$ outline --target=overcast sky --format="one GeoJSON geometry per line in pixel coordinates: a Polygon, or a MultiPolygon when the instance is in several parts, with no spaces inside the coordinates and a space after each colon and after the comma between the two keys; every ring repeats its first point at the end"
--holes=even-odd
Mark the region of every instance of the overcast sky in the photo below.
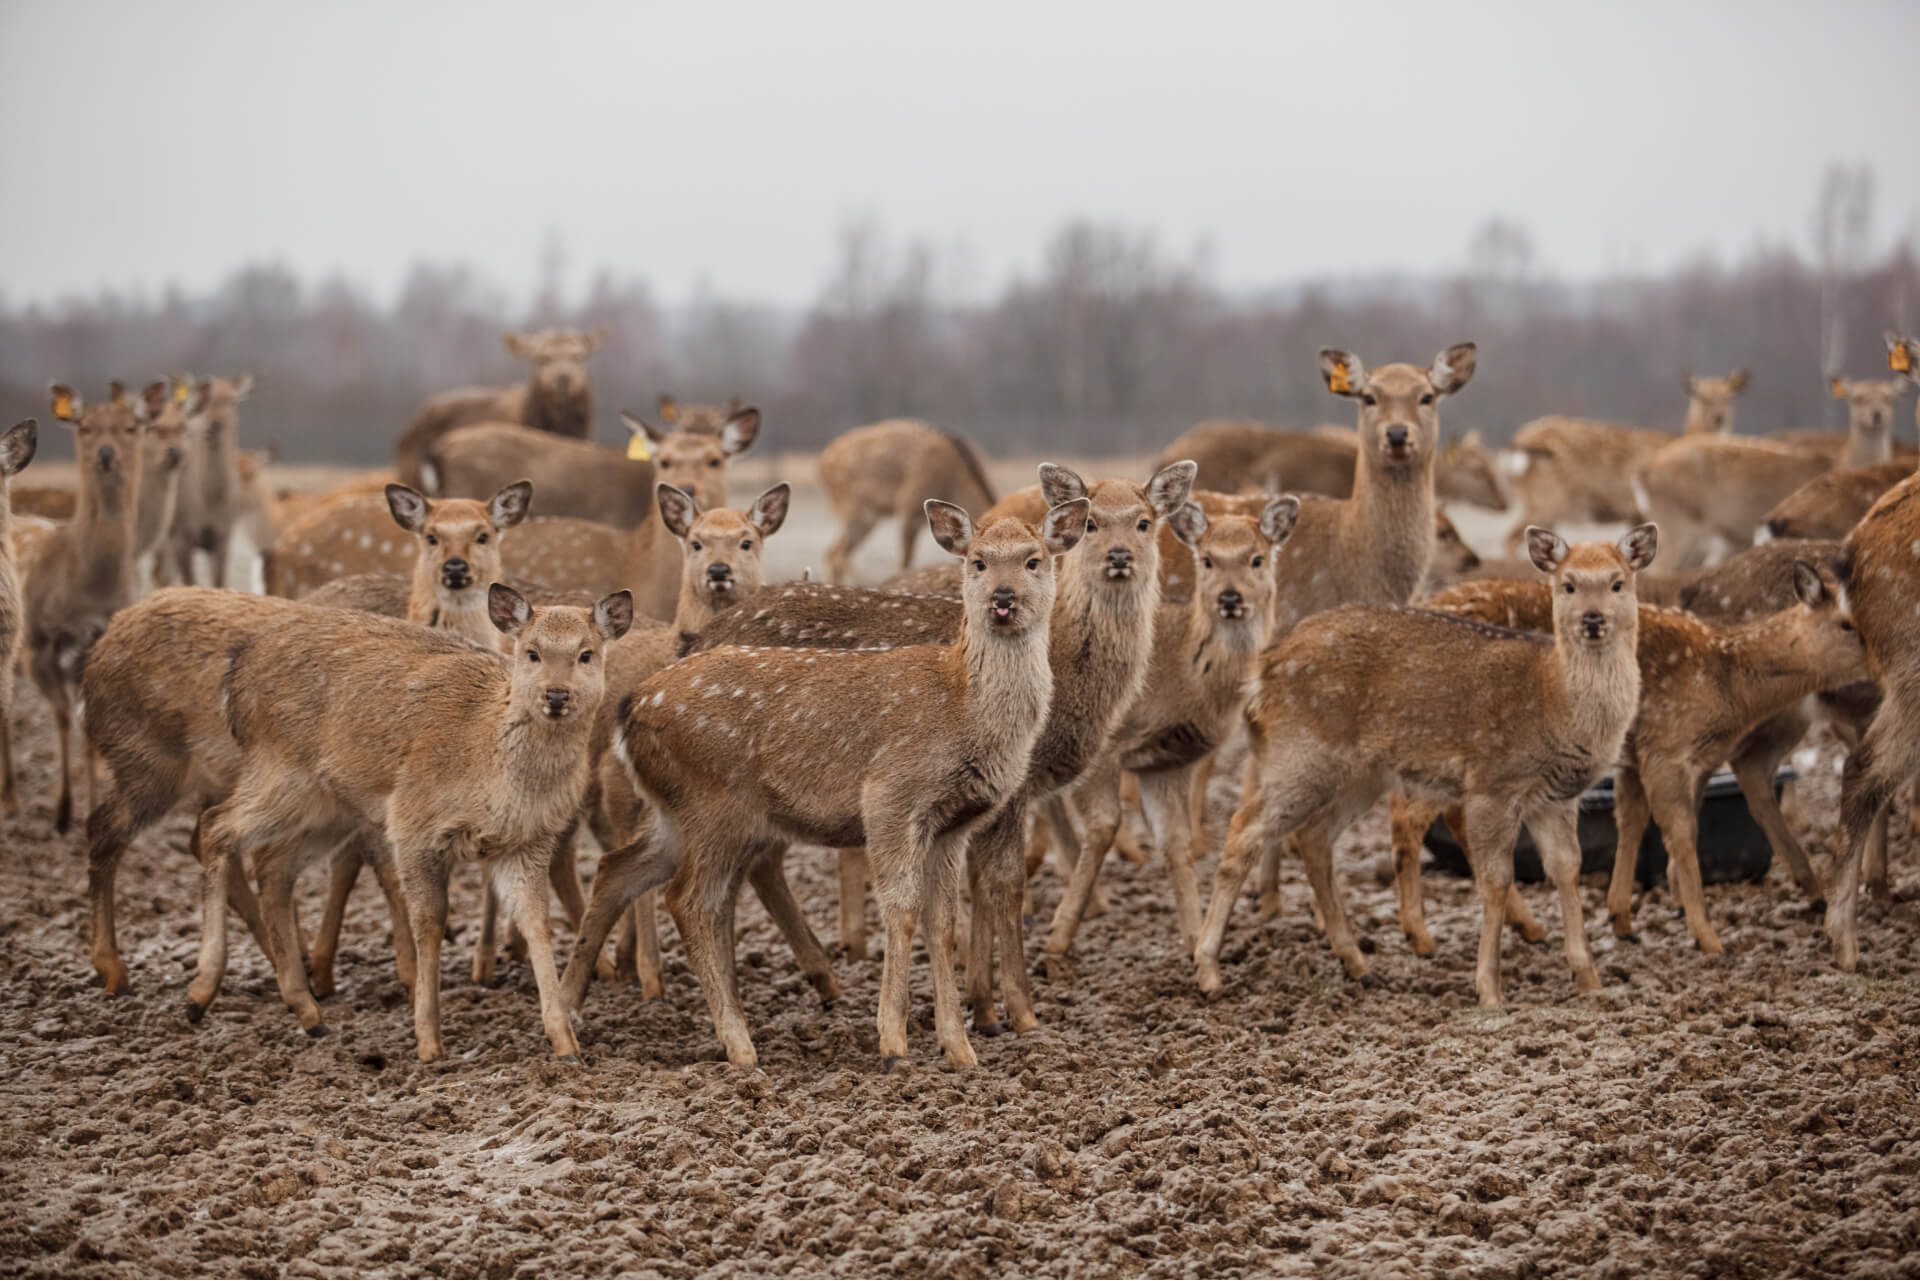
{"type": "Polygon", "coordinates": [[[1075,216],[1151,229],[1175,252],[1206,243],[1219,284],[1247,289],[1320,274],[1458,268],[1475,225],[1497,213],[1529,226],[1545,267],[1564,276],[1665,267],[1705,249],[1731,259],[1763,239],[1807,245],[1813,193],[1828,161],[1871,162],[1878,174],[1877,244],[1920,229],[1919,89],[1911,3],[1489,3],[1135,4],[689,3],[205,3],[0,0],[0,291],[15,302],[101,287],[203,289],[244,261],[279,260],[309,278],[336,273],[385,295],[415,259],[465,260],[510,289],[530,290],[549,234],[565,243],[574,289],[598,266],[645,277],[671,303],[705,280],[726,296],[792,304],[811,299],[829,268],[836,229],[855,217],[965,251],[967,289],[985,291],[1035,262],[1045,236],[1075,216]]]}

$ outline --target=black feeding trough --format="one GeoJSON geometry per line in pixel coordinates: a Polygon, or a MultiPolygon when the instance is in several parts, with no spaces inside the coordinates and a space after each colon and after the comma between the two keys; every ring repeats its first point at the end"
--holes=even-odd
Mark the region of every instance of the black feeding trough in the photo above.
{"type": "MultiPolygon", "coordinates": [[[[1729,772],[1721,771],[1710,778],[1699,814],[1697,844],[1704,884],[1763,881],[1769,869],[1772,851],[1765,834],[1748,811],[1738,785],[1729,772]]],[[[1611,874],[1618,839],[1613,814],[1613,781],[1610,776],[1581,796],[1578,828],[1583,872],[1611,874]]],[[[1450,875],[1472,875],[1464,852],[1443,819],[1434,821],[1423,840],[1438,869],[1450,875]]],[[[1634,878],[1641,887],[1650,887],[1665,876],[1668,855],[1657,826],[1650,823],[1639,848],[1634,878]]],[[[1544,881],[1544,868],[1530,834],[1523,828],[1516,844],[1514,862],[1516,879],[1526,882],[1544,881]]],[[[1783,784],[1796,776],[1790,768],[1783,768],[1774,780],[1776,798],[1783,784]]]]}

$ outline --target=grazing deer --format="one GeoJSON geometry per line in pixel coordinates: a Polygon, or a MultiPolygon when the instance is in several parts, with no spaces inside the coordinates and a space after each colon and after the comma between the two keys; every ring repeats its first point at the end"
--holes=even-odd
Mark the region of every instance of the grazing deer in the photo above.
{"type": "Polygon", "coordinates": [[[143,460],[135,523],[135,598],[149,593],[162,574],[171,572],[173,565],[170,543],[177,511],[182,466],[186,459],[187,403],[192,387],[183,380],[175,380],[170,388],[166,381],[151,382],[142,392],[146,429],[143,439],[143,460]]]}
{"type": "Polygon", "coordinates": [[[513,423],[563,437],[586,439],[592,435],[593,399],[587,365],[604,340],[604,328],[586,332],[551,329],[529,334],[507,331],[504,343],[509,354],[533,365],[528,382],[510,387],[466,387],[435,395],[419,410],[396,443],[396,472],[401,483],[431,492],[435,487],[423,476],[423,462],[431,445],[454,427],[483,422],[513,423]]]}
{"type": "MultiPolygon", "coordinates": [[[[1841,688],[1866,678],[1864,651],[1831,578],[1809,561],[1795,560],[1791,569],[1796,601],[1792,606],[1746,623],[1718,627],[1679,611],[1640,605],[1637,654],[1641,680],[1639,708],[1614,779],[1618,845],[1607,905],[1616,935],[1631,937],[1633,879],[1640,843],[1650,817],[1658,824],[1670,855],[1669,878],[1697,945],[1708,955],[1721,954],[1721,942],[1705,914],[1696,842],[1698,809],[1707,780],[1723,761],[1735,761],[1757,729],[1819,692],[1841,688]]],[[[1536,632],[1552,630],[1553,593],[1545,582],[1488,582],[1460,585],[1427,601],[1427,607],[1494,625],[1536,632]]],[[[1402,928],[1422,955],[1433,949],[1424,924],[1418,877],[1418,835],[1403,849],[1401,830],[1423,832],[1437,808],[1406,804],[1425,813],[1409,821],[1394,817],[1402,928]]],[[[1818,881],[1796,841],[1782,848],[1802,886],[1818,897],[1818,881]]],[[[1769,805],[1772,799],[1770,775],[1760,781],[1769,805]]]]}
{"type": "Polygon", "coordinates": [[[648,441],[645,451],[620,451],[586,441],[555,440],[550,434],[509,424],[481,424],[452,430],[434,446],[429,458],[440,494],[475,497],[489,493],[507,479],[524,475],[534,482],[545,515],[587,520],[628,530],[649,521],[655,480],[678,485],[707,505],[724,504],[727,460],[749,448],[759,433],[760,411],[744,406],[715,430],[658,429],[628,411],[619,415],[636,442],[648,441]]]}
{"type": "MultiPolygon", "coordinates": [[[[1511,488],[1521,510],[1505,541],[1508,556],[1518,555],[1525,527],[1537,524],[1628,521],[1639,511],[1631,486],[1635,467],[1674,440],[1673,433],[1553,414],[1526,423],[1516,432],[1506,457],[1511,488]]],[[[1750,383],[1747,371],[1739,368],[1726,377],[1686,378],[1688,402],[1682,434],[1731,434],[1736,400],[1750,383]]]]}
{"type": "MultiPolygon", "coordinates": [[[[53,532],[24,570],[28,671],[52,711],[60,753],[60,779],[54,830],[64,834],[71,826],[73,804],[71,746],[74,711],[87,654],[115,612],[133,602],[134,522],[142,472],[143,406],[125,399],[87,407],[76,390],[56,384],[50,393],[54,417],[73,428],[79,477],[75,519],[53,532]]],[[[85,764],[91,806],[93,775],[90,753],[85,764]]]]}
{"type": "Polygon", "coordinates": [[[1817,430],[1795,430],[1779,433],[1780,442],[1818,451],[1828,456],[1836,469],[1856,469],[1886,462],[1899,453],[1911,462],[1915,451],[1892,440],[1894,410],[1907,385],[1905,379],[1849,380],[1834,375],[1828,383],[1833,397],[1849,403],[1849,431],[1843,435],[1817,430]]]}
{"type": "MultiPolygon", "coordinates": [[[[593,609],[532,607],[513,590],[497,583],[488,592],[495,627],[515,642],[511,660],[439,633],[367,615],[272,601],[283,622],[246,633],[225,654],[221,694],[230,728],[247,759],[232,792],[204,816],[205,885],[220,885],[232,860],[254,851],[261,901],[282,996],[311,1035],[323,1028],[302,966],[290,892],[311,839],[370,827],[383,831],[394,856],[416,951],[414,1010],[418,1056],[425,1062],[441,1057],[438,968],[451,864],[481,861],[528,942],[545,1029],[556,1056],[577,1057],[578,1044],[559,1003],[547,903],[548,862],[557,839],[576,818],[587,785],[587,738],[604,689],[604,649],[632,623],[631,598],[624,592],[605,597],[593,609]]],[[[225,905],[208,889],[200,961],[188,999],[196,1021],[216,994],[225,966],[225,905]]]]}
{"type": "MultiPolygon", "coordinates": [[[[1350,427],[1326,425],[1311,432],[1286,430],[1251,421],[1220,420],[1201,423],[1177,439],[1162,454],[1163,460],[1193,457],[1210,486],[1227,492],[1308,493],[1343,499],[1352,495],[1359,448],[1358,436],[1350,427]]],[[[1508,501],[1497,458],[1486,448],[1478,431],[1471,431],[1439,452],[1435,473],[1436,496],[1443,501],[1459,501],[1504,512],[1508,501]]]]}
{"type": "Polygon", "coordinates": [[[978,518],[997,501],[975,447],[961,437],[917,420],[893,419],[850,430],[835,438],[821,453],[816,467],[830,508],[840,528],[827,554],[827,581],[838,584],[849,580],[852,557],[878,522],[895,517],[901,520],[901,568],[911,568],[925,500],[937,499],[959,505],[978,518]]]}
{"type": "Polygon", "coordinates": [[[24,618],[22,587],[15,551],[10,489],[11,478],[30,463],[37,449],[37,420],[27,419],[12,426],[0,438],[0,816],[11,816],[19,812],[11,740],[11,716],[15,683],[13,677],[21,646],[24,618]]]}
{"type": "MultiPolygon", "coordinates": [[[[92,966],[109,996],[127,991],[130,977],[116,945],[114,886],[119,861],[132,840],[184,800],[195,800],[201,813],[189,845],[196,866],[201,865],[202,829],[207,805],[230,792],[245,763],[245,753],[230,734],[219,688],[230,647],[245,633],[285,622],[272,600],[249,594],[167,587],[117,614],[90,654],[83,679],[89,742],[111,767],[112,786],[87,817],[92,966]]],[[[392,915],[397,967],[403,983],[411,985],[413,952],[398,881],[389,862],[377,861],[392,915]]],[[[240,862],[226,869],[226,896],[266,954],[272,956],[252,887],[240,862]]]]}
{"type": "MultiPolygon", "coordinates": [[[[1134,774],[1156,846],[1166,860],[1174,892],[1176,924],[1189,951],[1197,940],[1200,926],[1199,896],[1193,869],[1199,825],[1190,807],[1192,780],[1199,763],[1225,738],[1245,701],[1248,670],[1270,634],[1276,583],[1270,562],[1292,534],[1302,506],[1298,497],[1286,495],[1266,499],[1256,515],[1224,515],[1211,520],[1198,504],[1189,502],[1169,519],[1182,541],[1194,549],[1200,565],[1197,589],[1187,604],[1161,606],[1156,620],[1145,685],[1112,736],[1102,763],[1075,793],[1086,829],[1080,851],[1062,858],[1069,874],[1044,948],[1051,958],[1065,956],[1091,900],[1101,863],[1118,830],[1120,815],[1119,770],[1134,774]]],[[[1058,814],[1052,818],[1056,838],[1064,839],[1067,824],[1058,814]]]]}
{"type": "Polygon", "coordinates": [[[1257,783],[1234,817],[1195,956],[1201,990],[1220,989],[1219,955],[1229,917],[1252,857],[1297,831],[1317,905],[1332,947],[1356,979],[1370,969],[1354,939],[1332,876],[1332,843],[1396,779],[1413,796],[1461,806],[1484,910],[1476,982],[1482,1004],[1500,1004],[1499,943],[1511,890],[1513,844],[1520,822],[1528,824],[1560,896],[1568,957],[1579,991],[1598,989],[1578,895],[1577,797],[1616,762],[1639,704],[1638,611],[1633,575],[1651,564],[1658,543],[1654,527],[1643,524],[1614,545],[1590,543],[1570,547],[1549,529],[1528,530],[1528,551],[1539,568],[1552,576],[1554,631],[1549,639],[1425,610],[1348,606],[1308,620],[1260,657],[1258,683],[1247,712],[1257,783]]]}
{"type": "Polygon", "coordinates": [[[255,382],[251,372],[233,379],[215,378],[198,380],[185,404],[187,453],[178,486],[171,542],[175,581],[188,585],[194,582],[192,555],[197,549],[210,555],[213,586],[226,586],[232,537],[243,494],[239,479],[238,406],[250,395],[255,382]]]}
{"type": "Polygon", "coordinates": [[[967,841],[1022,787],[1053,696],[1049,652],[1056,558],[1084,536],[1092,504],[1082,497],[1051,510],[1040,528],[1007,518],[978,530],[963,509],[935,500],[926,505],[935,542],[968,563],[961,634],[951,645],[844,651],[725,647],[692,654],[646,682],[627,701],[615,742],[655,812],[646,873],[629,879],[628,892],[643,892],[671,876],[667,898],[730,1062],[751,1066],[757,1059],[734,985],[732,920],[740,881],[791,840],[866,849],[887,938],[879,1002],[879,1049],[888,1066],[907,1053],[908,977],[912,940],[923,910],[929,918],[937,1036],[952,1067],[976,1063],[963,1024],[952,966],[956,911],[967,841]]]}
{"type": "Polygon", "coordinates": [[[1683,571],[1708,554],[1711,539],[1735,547],[1750,545],[1773,505],[1832,468],[1829,456],[1822,452],[1752,437],[1697,435],[1676,439],[1636,465],[1631,482],[1639,512],[1667,532],[1668,567],[1683,571]]]}
{"type": "MultiPolygon", "coordinates": [[[[681,591],[671,623],[641,623],[607,651],[607,694],[596,720],[590,746],[592,778],[587,808],[590,826],[607,856],[639,839],[645,823],[645,805],[628,771],[611,750],[621,701],[649,678],[676,660],[718,614],[737,611],[758,597],[763,583],[765,542],[783,526],[791,503],[791,488],[783,481],[760,494],[745,512],[725,508],[705,509],[689,494],[665,483],[658,486],[657,498],[662,520],[683,546],[681,591]]],[[[616,892],[618,858],[604,857],[561,986],[569,1009],[579,1009],[594,962],[627,901],[616,892]]],[[[656,894],[652,890],[639,895],[621,935],[618,962],[606,976],[632,975],[641,985],[644,1000],[661,995],[656,894]]]]}

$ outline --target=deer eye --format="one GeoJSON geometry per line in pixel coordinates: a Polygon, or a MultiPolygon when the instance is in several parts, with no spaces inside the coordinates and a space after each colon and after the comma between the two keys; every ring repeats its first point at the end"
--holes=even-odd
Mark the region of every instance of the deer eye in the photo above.
{"type": "Polygon", "coordinates": [[[668,468],[672,465],[671,460],[662,458],[659,463],[660,468],[664,470],[668,468]]]}
{"type": "Polygon", "coordinates": [[[1040,558],[1030,558],[1026,563],[1026,568],[1030,571],[1035,571],[1039,568],[1041,563],[1040,558]]]}
{"type": "Polygon", "coordinates": [[[476,542],[483,545],[489,542],[489,534],[482,532],[476,536],[476,542]]]}
{"type": "Polygon", "coordinates": [[[1202,557],[1202,563],[1204,568],[1210,570],[1213,568],[1213,563],[1210,557],[1202,557]]]}
{"type": "Polygon", "coordinates": [[[1433,404],[1435,399],[1434,394],[1430,392],[1428,393],[1423,393],[1419,399],[1419,404],[1423,406],[1429,406],[1433,404]]]}
{"type": "Polygon", "coordinates": [[[537,665],[540,661],[540,656],[536,651],[528,650],[526,655],[529,662],[537,665]]]}
{"type": "Polygon", "coordinates": [[[716,469],[721,466],[721,460],[717,459],[710,459],[708,465],[711,468],[716,469]]]}
{"type": "Polygon", "coordinates": [[[986,568],[984,560],[980,559],[973,560],[973,569],[977,572],[984,572],[986,568]]]}
{"type": "Polygon", "coordinates": [[[1096,524],[1090,517],[1086,524],[1086,530],[1093,533],[1096,529],[1096,524]]]}
{"type": "Polygon", "coordinates": [[[1623,591],[1623,581],[1614,581],[1611,585],[1611,590],[1616,593],[1623,591]]]}
{"type": "Polygon", "coordinates": [[[753,547],[752,541],[750,540],[743,540],[740,544],[740,549],[750,551],[753,547]]]}
{"type": "Polygon", "coordinates": [[[591,651],[582,651],[579,658],[580,665],[590,664],[593,656],[591,651]]]}
{"type": "Polygon", "coordinates": [[[1264,557],[1256,555],[1251,561],[1251,567],[1256,568],[1260,568],[1264,562],[1264,557]]]}
{"type": "Polygon", "coordinates": [[[1371,393],[1362,393],[1361,400],[1364,405],[1370,407],[1377,405],[1377,397],[1371,393]]]}
{"type": "Polygon", "coordinates": [[[1137,522],[1137,531],[1144,532],[1149,529],[1151,523],[1149,519],[1143,518],[1137,522]]]}
{"type": "Polygon", "coordinates": [[[1841,630],[1852,633],[1855,629],[1853,624],[1847,620],[1841,620],[1839,624],[1841,630]]]}
{"type": "Polygon", "coordinates": [[[429,534],[425,536],[425,541],[428,546],[437,546],[439,541],[435,535],[429,534]]]}
{"type": "Polygon", "coordinates": [[[702,550],[702,544],[698,541],[692,541],[690,544],[691,549],[695,551],[702,550]]]}
{"type": "Polygon", "coordinates": [[[1574,586],[1570,581],[1563,583],[1563,589],[1566,594],[1573,594],[1575,590],[1574,586]]]}

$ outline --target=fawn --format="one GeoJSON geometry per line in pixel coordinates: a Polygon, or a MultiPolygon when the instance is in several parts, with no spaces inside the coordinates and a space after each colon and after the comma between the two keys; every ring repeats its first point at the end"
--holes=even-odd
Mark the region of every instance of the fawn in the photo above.
{"type": "Polygon", "coordinates": [[[1252,857],[1298,831],[1313,893],[1331,944],[1354,978],[1369,972],[1332,880],[1332,842],[1396,780],[1414,796],[1462,806],[1484,910],[1476,983],[1483,1004],[1500,1004],[1499,942],[1512,882],[1512,849],[1518,825],[1526,821],[1559,892],[1569,960],[1579,991],[1598,989],[1578,897],[1577,797],[1616,762],[1639,703],[1638,612],[1633,576],[1652,562],[1658,543],[1654,526],[1641,525],[1613,544],[1569,545],[1550,530],[1530,528],[1526,545],[1535,564],[1553,578],[1553,636],[1496,628],[1429,610],[1348,606],[1309,619],[1260,658],[1257,688],[1246,711],[1257,784],[1234,816],[1195,957],[1201,990],[1221,988],[1218,959],[1229,917],[1252,857]]]}

